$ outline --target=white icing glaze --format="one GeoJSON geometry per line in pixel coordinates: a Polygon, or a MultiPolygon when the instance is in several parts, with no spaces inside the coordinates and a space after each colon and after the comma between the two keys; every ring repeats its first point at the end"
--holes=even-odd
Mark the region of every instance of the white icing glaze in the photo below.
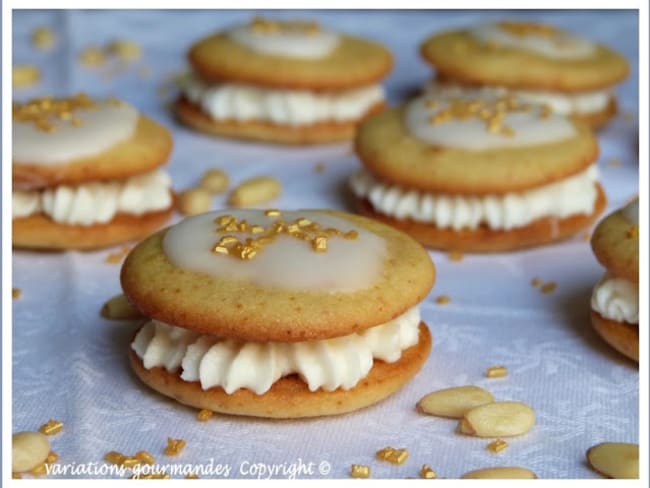
{"type": "Polygon", "coordinates": [[[639,205],[638,198],[637,198],[625,206],[621,211],[624,216],[630,223],[634,224],[638,224],[639,220],[639,205]]]}
{"type": "Polygon", "coordinates": [[[495,230],[507,230],[528,225],[536,219],[551,216],[562,218],[578,214],[592,214],[597,195],[595,184],[599,176],[596,165],[585,171],[563,180],[523,192],[500,195],[472,196],[427,193],[403,188],[385,183],[363,169],[352,176],[350,183],[353,193],[358,197],[367,199],[376,210],[386,215],[400,219],[410,219],[421,222],[434,224],[440,228],[450,228],[454,230],[475,229],[484,224],[495,230]]]}
{"type": "Polygon", "coordinates": [[[153,320],[144,325],[135,338],[131,347],[142,360],[145,368],[163,367],[172,374],[182,368],[181,379],[190,382],[199,381],[203,390],[215,387],[222,387],[228,395],[241,388],[246,388],[258,394],[264,394],[280,378],[297,373],[307,384],[310,391],[322,390],[331,391],[340,388],[346,390],[354,387],[372,368],[373,358],[392,363],[400,359],[402,351],[418,343],[420,314],[417,306],[391,321],[360,332],[328,340],[290,343],[272,342],[267,343],[245,342],[197,334],[188,330],[153,320]]]}
{"type": "Polygon", "coordinates": [[[465,96],[468,90],[479,93],[484,96],[499,97],[509,95],[513,95],[525,103],[549,106],[552,111],[562,115],[577,114],[590,114],[600,112],[606,108],[610,102],[612,95],[611,90],[603,90],[587,92],[571,93],[509,89],[504,87],[487,87],[475,88],[456,83],[448,82],[433,81],[425,86],[425,90],[435,96],[444,98],[465,96]]]}
{"type": "Polygon", "coordinates": [[[258,53],[303,59],[320,59],[329,55],[336,47],[340,40],[339,35],[331,31],[321,28],[316,32],[308,34],[299,30],[283,29],[273,32],[262,32],[256,31],[247,24],[235,27],[228,31],[228,36],[235,41],[258,53]]]}
{"type": "Polygon", "coordinates": [[[619,322],[625,322],[633,324],[638,324],[639,320],[639,311],[638,284],[606,273],[594,288],[591,299],[591,308],[607,319],[619,322]]]}
{"type": "Polygon", "coordinates": [[[12,155],[14,163],[27,163],[46,166],[66,163],[79,158],[96,155],[131,137],[135,130],[139,115],[136,109],[124,102],[117,105],[107,102],[96,102],[99,106],[95,108],[87,108],[75,110],[73,115],[81,121],[81,126],[74,126],[67,121],[51,119],[52,124],[58,129],[53,132],[45,132],[36,128],[32,123],[13,121],[12,134],[12,155]]]}
{"type": "Polygon", "coordinates": [[[596,50],[596,45],[586,40],[572,36],[565,32],[559,30],[554,37],[547,37],[537,34],[518,36],[504,30],[496,23],[488,23],[476,26],[468,30],[471,36],[484,43],[494,43],[506,47],[531,51],[550,58],[563,60],[582,59],[592,56],[596,50]]]}
{"type": "Polygon", "coordinates": [[[460,97],[439,97],[428,93],[407,104],[404,116],[404,122],[407,129],[413,136],[429,144],[444,147],[455,147],[472,151],[478,151],[498,148],[517,147],[551,143],[567,139],[575,135],[575,128],[571,121],[559,114],[551,114],[544,118],[540,117],[541,107],[535,107],[527,112],[505,113],[504,124],[514,129],[514,135],[507,135],[499,133],[492,133],[487,130],[486,122],[476,117],[464,119],[454,119],[440,123],[431,123],[431,118],[439,112],[449,107],[454,98],[465,100],[495,100],[499,98],[474,90],[469,90],[460,97]],[[427,106],[428,101],[435,101],[435,107],[427,106]]]}
{"type": "Polygon", "coordinates": [[[202,110],[216,120],[225,120],[246,121],[253,120],[268,121],[279,124],[302,125],[331,121],[339,122],[359,119],[372,107],[384,100],[384,91],[380,85],[372,85],[357,89],[339,92],[315,92],[259,88],[251,85],[228,83],[208,85],[193,76],[182,82],[183,93],[190,101],[200,106],[202,110]]]}
{"type": "Polygon", "coordinates": [[[122,181],[95,182],[74,186],[61,186],[40,191],[13,191],[12,196],[12,218],[19,218],[42,212],[57,223],[73,225],[90,225],[109,222],[118,212],[138,216],[148,212],[166,209],[171,205],[170,178],[165,172],[157,170],[152,172],[134,176],[122,181]]]}
{"type": "Polygon", "coordinates": [[[227,280],[248,281],[258,285],[288,289],[311,290],[325,292],[349,292],[370,287],[381,276],[386,249],[384,239],[340,218],[312,211],[282,211],[281,219],[289,223],[302,216],[320,224],[322,228],[333,227],[345,232],[355,229],[359,236],[353,240],[336,237],[329,237],[327,252],[315,252],[309,243],[283,234],[277,236],[274,242],[267,245],[251,260],[242,260],[238,258],[212,252],[214,246],[224,234],[243,238],[255,236],[236,232],[216,232],[218,226],[214,221],[217,216],[230,215],[254,225],[268,226],[278,217],[267,217],[262,210],[227,209],[222,211],[207,213],[185,219],[168,230],[163,240],[163,249],[170,261],[177,267],[227,280]]]}

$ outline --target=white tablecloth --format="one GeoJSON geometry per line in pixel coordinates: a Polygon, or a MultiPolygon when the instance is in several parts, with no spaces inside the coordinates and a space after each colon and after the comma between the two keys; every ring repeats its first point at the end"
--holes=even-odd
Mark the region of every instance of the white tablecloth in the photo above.
{"type": "MultiPolygon", "coordinates": [[[[587,241],[578,239],[530,251],[492,256],[466,256],[462,262],[451,262],[443,252],[430,252],[439,272],[434,289],[421,308],[435,341],[424,369],[402,391],[374,407],[344,416],[300,421],[274,421],[218,416],[202,424],[195,419],[196,412],[166,399],[143,386],[128,369],[127,350],[134,328],[106,321],[98,315],[104,300],[119,292],[119,266],[105,263],[109,251],[56,253],[13,252],[13,284],[24,292],[13,304],[13,431],[32,430],[51,417],[66,423],[63,432],[50,439],[61,464],[97,462],[111,449],[130,454],[145,448],[163,462],[229,464],[231,477],[254,477],[260,466],[283,465],[286,474],[297,468],[302,477],[346,477],[351,463],[372,465],[372,477],[417,477],[421,464],[428,463],[443,478],[457,478],[468,470],[495,465],[516,465],[530,468],[543,478],[598,478],[585,464],[585,449],[602,441],[638,442],[638,368],[606,346],[590,328],[590,290],[603,271],[594,258],[587,241]],[[519,400],[533,406],[538,417],[530,434],[509,440],[510,447],[496,455],[486,450],[487,440],[456,434],[456,422],[417,414],[414,405],[425,394],[438,388],[475,383],[491,390],[498,399],[519,400]],[[373,459],[376,451],[386,445],[409,448],[410,456],[402,466],[396,466],[373,459]],[[168,436],[188,441],[179,458],[161,456],[168,436]],[[529,284],[533,276],[558,283],[556,291],[545,295],[529,284]],[[484,370],[494,364],[505,364],[510,372],[504,379],[485,379],[484,370]],[[437,306],[435,296],[449,294],[452,303],[437,306]]],[[[275,205],[281,208],[329,207],[352,210],[345,180],[359,165],[348,143],[306,148],[287,148],[214,139],[191,132],[174,121],[157,91],[172,74],[185,69],[184,53],[193,40],[216,29],[250,17],[251,12],[233,11],[118,12],[108,11],[15,12],[14,17],[14,63],[37,63],[45,76],[37,87],[14,92],[19,100],[39,94],[69,94],[82,90],[96,96],[119,95],[173,130],[175,145],[169,166],[177,190],[195,184],[205,168],[218,167],[229,172],[233,184],[253,175],[273,175],[282,181],[284,192],[275,205]],[[122,73],[88,69],[76,62],[79,51],[91,43],[104,45],[114,38],[134,39],[144,47],[144,59],[122,73]],[[56,31],[60,43],[50,52],[36,51],[28,40],[36,25],[48,25],[56,31]],[[317,162],[325,165],[322,174],[313,170],[317,162]]],[[[312,17],[338,29],[381,40],[395,53],[396,65],[386,84],[392,103],[429,78],[432,70],[418,58],[417,44],[431,32],[488,18],[525,17],[551,22],[607,44],[625,54],[631,64],[630,78],[618,88],[621,111],[632,117],[618,117],[600,134],[601,154],[598,162],[611,211],[637,192],[638,154],[637,15],[633,12],[547,12],[334,11],[328,12],[275,12],[277,16],[312,17]]],[[[215,200],[215,209],[225,204],[221,196],[215,200]]]]}

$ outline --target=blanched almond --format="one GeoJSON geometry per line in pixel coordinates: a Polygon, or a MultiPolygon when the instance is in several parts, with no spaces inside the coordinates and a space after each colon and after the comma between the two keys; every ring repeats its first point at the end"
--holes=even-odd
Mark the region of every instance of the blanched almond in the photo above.
{"type": "Polygon", "coordinates": [[[491,468],[485,468],[472,471],[466,473],[460,478],[465,479],[536,479],[537,477],[534,472],[524,468],[516,467],[493,467],[491,468]]]}
{"type": "Polygon", "coordinates": [[[639,444],[606,442],[594,446],[589,449],[586,454],[590,466],[600,473],[611,478],[620,479],[639,479],[639,444]]]}
{"type": "Polygon", "coordinates": [[[535,413],[528,405],[518,402],[493,402],[472,409],[467,412],[459,422],[460,431],[463,433],[480,437],[500,437],[521,435],[529,431],[532,427],[535,421],[535,413]]]}
{"type": "Polygon", "coordinates": [[[463,386],[444,389],[432,392],[427,395],[420,400],[417,405],[418,410],[422,412],[430,415],[453,418],[460,418],[468,411],[478,406],[493,402],[494,398],[491,393],[477,386],[463,386]]]}

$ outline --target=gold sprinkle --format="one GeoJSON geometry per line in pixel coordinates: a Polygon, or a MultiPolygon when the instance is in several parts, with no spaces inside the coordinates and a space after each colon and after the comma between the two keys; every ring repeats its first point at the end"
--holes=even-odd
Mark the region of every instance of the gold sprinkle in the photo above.
{"type": "Polygon", "coordinates": [[[199,479],[199,476],[197,474],[193,473],[189,473],[185,475],[185,479],[199,479]]]}
{"type": "Polygon", "coordinates": [[[296,224],[300,227],[304,227],[308,226],[312,224],[312,221],[306,218],[300,218],[296,220],[296,224]]]}
{"type": "Polygon", "coordinates": [[[234,243],[239,242],[237,238],[233,236],[229,235],[228,235],[221,238],[218,244],[220,246],[226,246],[234,243]]]}
{"type": "Polygon", "coordinates": [[[319,236],[312,241],[312,245],[313,249],[317,252],[325,252],[327,249],[327,237],[319,236]]]}
{"type": "Polygon", "coordinates": [[[451,298],[447,295],[439,295],[435,300],[436,303],[440,305],[442,305],[447,304],[451,302],[451,298]]]}
{"type": "Polygon", "coordinates": [[[167,441],[168,443],[164,450],[164,454],[169,456],[173,456],[177,455],[182,451],[186,444],[186,441],[182,439],[175,439],[168,437],[167,441]]]}
{"type": "Polygon", "coordinates": [[[344,238],[348,240],[352,240],[357,239],[359,235],[357,231],[353,230],[351,230],[342,235],[344,238]]]}
{"type": "Polygon", "coordinates": [[[360,478],[365,479],[370,478],[370,474],[371,474],[369,466],[365,465],[351,464],[350,475],[353,478],[360,478]]]}
{"type": "Polygon", "coordinates": [[[141,464],[141,462],[138,458],[134,457],[126,456],[128,457],[124,457],[124,458],[121,465],[127,468],[131,468],[133,467],[141,464]]]}
{"type": "Polygon", "coordinates": [[[528,22],[500,21],[498,25],[500,29],[513,35],[518,37],[537,36],[552,38],[556,37],[559,33],[557,29],[550,25],[528,22]]]}
{"type": "Polygon", "coordinates": [[[629,239],[637,239],[638,241],[639,235],[639,226],[637,225],[631,225],[626,231],[626,237],[629,239]]]}
{"type": "Polygon", "coordinates": [[[458,262],[463,260],[464,259],[464,255],[462,252],[458,251],[453,251],[453,250],[449,252],[447,256],[450,261],[458,262]]]}
{"type": "Polygon", "coordinates": [[[142,451],[135,452],[137,453],[133,456],[141,462],[149,465],[153,465],[155,462],[155,458],[148,452],[144,450],[140,450],[142,451]]]}
{"type": "Polygon", "coordinates": [[[19,299],[22,294],[22,290],[19,288],[12,288],[12,298],[15,299],[19,299]]]}
{"type": "Polygon", "coordinates": [[[501,451],[508,447],[508,443],[505,441],[501,439],[497,439],[486,446],[487,449],[491,451],[496,453],[501,451]]]}
{"type": "Polygon", "coordinates": [[[435,471],[430,468],[427,464],[423,464],[419,474],[420,478],[425,479],[433,479],[437,478],[437,475],[435,471]]]}
{"type": "Polygon", "coordinates": [[[31,38],[32,45],[38,49],[43,50],[48,50],[54,45],[55,39],[54,33],[47,27],[42,26],[38,27],[32,31],[31,38]]]}
{"type": "Polygon", "coordinates": [[[57,434],[62,430],[64,426],[63,422],[56,420],[50,419],[44,424],[40,426],[39,431],[43,434],[48,435],[53,435],[57,434]]]}
{"type": "Polygon", "coordinates": [[[557,288],[557,284],[556,283],[551,281],[546,283],[542,285],[541,289],[542,293],[547,294],[552,292],[557,288]]]}
{"type": "Polygon", "coordinates": [[[32,476],[39,477],[44,475],[48,472],[47,471],[45,463],[41,463],[29,471],[29,472],[32,476]]]}
{"type": "Polygon", "coordinates": [[[265,231],[264,227],[263,227],[259,225],[253,225],[250,229],[250,231],[254,234],[262,233],[265,231]]]}
{"type": "Polygon", "coordinates": [[[39,68],[34,65],[14,65],[12,68],[12,86],[15,88],[28,87],[38,82],[41,78],[41,73],[39,68]]]}
{"type": "Polygon", "coordinates": [[[489,367],[486,371],[486,377],[491,378],[498,378],[507,376],[508,371],[506,367],[504,366],[499,365],[497,366],[493,366],[489,367]]]}
{"type": "Polygon", "coordinates": [[[269,209],[264,212],[265,214],[265,216],[272,217],[276,217],[281,215],[281,213],[279,210],[275,209],[269,209]]]}
{"type": "Polygon", "coordinates": [[[531,285],[534,287],[540,287],[542,284],[543,283],[541,279],[537,277],[534,277],[531,281],[531,285]]]}
{"type": "Polygon", "coordinates": [[[213,251],[214,253],[223,254],[229,254],[229,249],[225,247],[217,245],[215,247],[214,245],[213,251]]]}
{"type": "Polygon", "coordinates": [[[45,462],[48,464],[50,464],[54,463],[59,459],[59,455],[53,451],[50,451],[50,452],[47,457],[45,462]]]}
{"type": "Polygon", "coordinates": [[[215,218],[214,222],[221,226],[224,226],[234,221],[235,219],[233,216],[229,215],[223,215],[215,218]]]}
{"type": "Polygon", "coordinates": [[[407,449],[402,448],[398,449],[390,447],[386,447],[376,452],[376,457],[381,460],[389,462],[393,464],[401,464],[405,462],[409,454],[407,449]]]}
{"type": "Polygon", "coordinates": [[[197,420],[202,421],[206,421],[212,417],[214,413],[213,411],[207,409],[203,409],[198,412],[197,416],[197,420]]]}
{"type": "Polygon", "coordinates": [[[91,109],[97,107],[97,103],[91,99],[83,92],[68,98],[56,98],[48,97],[36,98],[24,103],[14,103],[12,109],[12,116],[14,121],[25,123],[31,123],[38,129],[45,132],[52,132],[58,128],[52,123],[55,121],[67,122],[73,125],[81,122],[75,122],[76,117],[72,115],[76,110],[83,109],[91,109]]]}
{"type": "Polygon", "coordinates": [[[124,461],[126,457],[122,454],[116,451],[108,451],[104,456],[104,460],[112,464],[121,465],[124,461]]]}
{"type": "Polygon", "coordinates": [[[125,61],[132,61],[140,58],[142,53],[141,47],[133,41],[122,39],[117,39],[110,43],[108,47],[108,52],[125,61]]]}
{"type": "Polygon", "coordinates": [[[162,472],[158,472],[160,473],[137,474],[132,475],[129,479],[137,479],[135,480],[142,479],[170,479],[170,475],[168,473],[162,472]]]}
{"type": "Polygon", "coordinates": [[[106,58],[105,54],[102,48],[96,45],[92,45],[85,48],[80,52],[78,60],[83,65],[87,67],[96,67],[101,65],[105,63],[106,58]]]}

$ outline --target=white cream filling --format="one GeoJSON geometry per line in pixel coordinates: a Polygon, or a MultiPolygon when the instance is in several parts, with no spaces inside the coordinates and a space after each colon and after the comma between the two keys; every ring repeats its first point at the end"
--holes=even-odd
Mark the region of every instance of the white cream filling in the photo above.
{"type": "Polygon", "coordinates": [[[446,81],[442,82],[433,80],[425,86],[425,91],[441,97],[464,96],[467,92],[481,93],[485,96],[499,97],[507,95],[513,95],[524,102],[541,105],[547,105],[553,112],[564,115],[577,114],[589,114],[601,112],[608,106],[613,95],[610,89],[594,91],[573,93],[511,89],[503,87],[489,86],[479,88],[446,81]]]}
{"type": "Polygon", "coordinates": [[[182,370],[181,379],[190,382],[199,382],[204,390],[214,387],[222,387],[228,395],[241,388],[246,388],[258,394],[264,394],[276,381],[285,376],[296,374],[307,384],[310,391],[322,390],[331,391],[340,388],[347,390],[353,387],[368,374],[373,365],[373,358],[392,363],[400,359],[402,351],[416,344],[419,337],[420,312],[418,307],[414,307],[392,321],[360,332],[341,337],[318,341],[289,343],[275,342],[262,343],[241,341],[197,334],[188,330],[152,320],[143,326],[130,346],[142,361],[145,368],[163,367],[172,373],[182,370]]]}
{"type": "Polygon", "coordinates": [[[440,228],[450,228],[454,230],[475,229],[483,225],[495,230],[507,230],[525,226],[537,219],[550,216],[562,218],[577,214],[592,214],[597,197],[596,182],[598,178],[597,166],[593,165],[586,170],[563,180],[523,192],[498,195],[472,196],[430,193],[403,188],[380,181],[364,168],[353,175],[350,181],[351,189],[357,197],[367,199],[376,210],[386,215],[400,219],[410,219],[420,222],[434,224],[440,228]]]}
{"type": "Polygon", "coordinates": [[[367,113],[370,108],[384,100],[384,91],[380,85],[372,85],[356,89],[338,92],[318,92],[261,88],[255,86],[231,83],[208,85],[195,77],[190,77],[180,84],[185,96],[215,120],[232,120],[240,122],[255,120],[264,121],[295,126],[312,124],[320,122],[341,122],[357,120],[367,113]]]}
{"type": "Polygon", "coordinates": [[[608,273],[606,273],[594,288],[591,299],[591,308],[607,319],[619,322],[626,322],[632,324],[638,324],[639,320],[639,307],[638,284],[621,278],[616,277],[608,273]]]}
{"type": "Polygon", "coordinates": [[[133,176],[125,180],[118,181],[85,183],[77,186],[61,186],[40,191],[31,191],[13,190],[12,195],[12,218],[26,217],[42,212],[57,223],[72,225],[89,225],[109,222],[118,212],[138,216],[148,212],[162,210],[167,208],[172,204],[170,190],[171,180],[167,174],[159,169],[149,173],[133,176]]]}

